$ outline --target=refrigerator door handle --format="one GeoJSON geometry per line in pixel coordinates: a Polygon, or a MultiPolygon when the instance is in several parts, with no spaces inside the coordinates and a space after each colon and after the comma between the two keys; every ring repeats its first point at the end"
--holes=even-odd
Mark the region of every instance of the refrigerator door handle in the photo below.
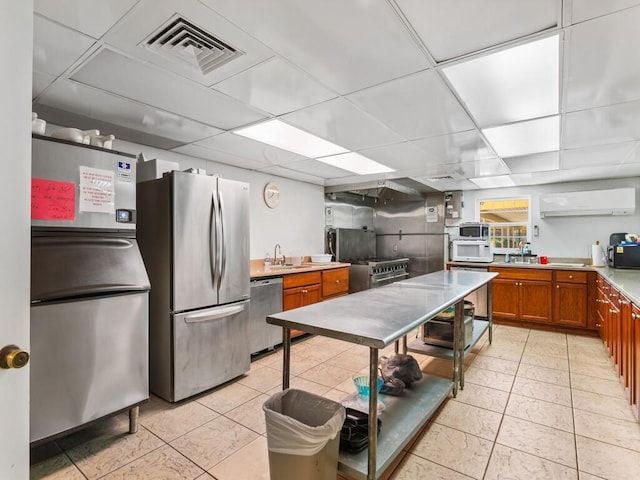
{"type": "Polygon", "coordinates": [[[213,309],[185,316],[184,319],[185,323],[200,323],[223,318],[240,313],[246,308],[247,302],[242,302],[242,303],[226,307],[213,309]]]}
{"type": "Polygon", "coordinates": [[[219,263],[220,266],[219,271],[219,278],[221,284],[224,280],[226,271],[226,256],[225,221],[225,212],[223,195],[220,189],[218,187],[219,209],[219,240],[218,244],[220,248],[219,263]]]}
{"type": "Polygon", "coordinates": [[[220,276],[218,268],[219,258],[219,243],[220,239],[219,232],[219,222],[218,215],[219,209],[216,191],[212,192],[212,205],[211,214],[210,247],[210,261],[213,283],[213,289],[218,293],[220,286],[220,276]]]}

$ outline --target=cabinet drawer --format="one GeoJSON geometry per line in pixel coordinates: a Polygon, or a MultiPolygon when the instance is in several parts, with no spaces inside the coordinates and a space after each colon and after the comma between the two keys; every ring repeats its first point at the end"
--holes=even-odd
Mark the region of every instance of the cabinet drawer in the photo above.
{"type": "Polygon", "coordinates": [[[347,293],[349,289],[349,268],[340,268],[338,269],[327,270],[322,272],[322,296],[326,297],[343,293],[347,293]]]}
{"type": "Polygon", "coordinates": [[[508,268],[490,267],[488,271],[499,273],[499,278],[504,279],[535,280],[542,281],[552,281],[552,270],[547,270],[531,268],[508,268]]]}
{"type": "Polygon", "coordinates": [[[587,272],[575,271],[554,271],[555,278],[555,282],[570,283],[587,283],[587,272]]]}
{"type": "Polygon", "coordinates": [[[321,272],[309,272],[293,274],[288,274],[283,276],[283,289],[316,284],[321,284],[321,272]]]}

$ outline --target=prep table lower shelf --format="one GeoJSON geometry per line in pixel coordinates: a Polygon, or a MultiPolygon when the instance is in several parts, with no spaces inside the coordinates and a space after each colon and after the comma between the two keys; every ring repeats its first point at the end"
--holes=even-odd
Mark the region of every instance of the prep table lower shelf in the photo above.
{"type": "MultiPolygon", "coordinates": [[[[385,404],[385,410],[379,416],[382,423],[380,432],[378,436],[376,471],[375,478],[379,478],[382,474],[391,464],[398,454],[412,439],[416,435],[451,392],[453,387],[453,381],[430,375],[425,375],[421,380],[412,384],[410,388],[405,389],[401,396],[378,395],[385,404]]],[[[356,454],[347,453],[341,451],[338,460],[338,469],[345,474],[356,479],[366,479],[368,470],[368,449],[356,454]]]]}
{"type": "MultiPolygon", "coordinates": [[[[407,348],[407,352],[413,352],[444,359],[453,360],[454,350],[451,348],[427,344],[420,338],[416,338],[408,343],[407,348]]],[[[464,350],[464,355],[466,355],[475,345],[485,332],[486,332],[490,325],[489,321],[474,319],[473,324],[473,334],[470,344],[464,350]]]]}

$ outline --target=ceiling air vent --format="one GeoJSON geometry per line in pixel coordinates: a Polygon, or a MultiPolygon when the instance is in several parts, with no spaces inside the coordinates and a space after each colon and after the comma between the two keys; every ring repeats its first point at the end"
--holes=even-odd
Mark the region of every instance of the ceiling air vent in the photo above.
{"type": "Polygon", "coordinates": [[[164,25],[160,27],[144,42],[144,46],[155,51],[156,53],[184,61],[199,68],[203,74],[207,74],[244,53],[192,23],[182,17],[176,16],[171,19],[164,25]]]}

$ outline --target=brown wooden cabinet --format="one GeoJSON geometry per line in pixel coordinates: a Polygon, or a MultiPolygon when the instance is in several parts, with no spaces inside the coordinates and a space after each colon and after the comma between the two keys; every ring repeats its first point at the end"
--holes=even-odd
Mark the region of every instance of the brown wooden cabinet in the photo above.
{"type": "Polygon", "coordinates": [[[607,329],[607,322],[608,301],[604,289],[604,280],[599,277],[596,280],[595,306],[593,307],[595,311],[596,321],[595,325],[598,331],[600,337],[606,345],[607,329]]]}
{"type": "MultiPolygon", "coordinates": [[[[285,311],[345,295],[349,293],[349,267],[337,268],[311,272],[295,273],[283,275],[283,310],[285,311]]],[[[295,337],[304,333],[293,329],[290,337],[295,337]]]]}
{"type": "Polygon", "coordinates": [[[526,322],[551,323],[552,287],[552,272],[548,270],[490,267],[489,271],[499,273],[499,277],[493,280],[493,319],[515,322],[519,321],[526,322]]]}
{"type": "Polygon", "coordinates": [[[598,327],[603,341],[616,367],[636,419],[640,421],[640,413],[639,409],[640,399],[640,308],[631,302],[605,279],[598,277],[595,282],[596,289],[595,300],[595,311],[598,327]]]}
{"type": "Polygon", "coordinates": [[[630,310],[631,310],[632,334],[631,370],[630,374],[631,380],[630,390],[631,394],[630,402],[637,420],[640,421],[640,307],[632,303],[630,310]]]}
{"type": "Polygon", "coordinates": [[[554,271],[553,306],[553,323],[558,324],[580,327],[587,327],[587,272],[571,271],[554,271]]]}
{"type": "Polygon", "coordinates": [[[322,300],[325,300],[349,294],[349,267],[344,267],[342,268],[338,268],[322,271],[322,300]]]}
{"type": "MultiPolygon", "coordinates": [[[[283,310],[285,311],[319,302],[321,299],[321,294],[322,276],[320,271],[283,275],[283,310]]],[[[305,333],[297,330],[291,330],[291,338],[304,334],[305,333]]]]}

